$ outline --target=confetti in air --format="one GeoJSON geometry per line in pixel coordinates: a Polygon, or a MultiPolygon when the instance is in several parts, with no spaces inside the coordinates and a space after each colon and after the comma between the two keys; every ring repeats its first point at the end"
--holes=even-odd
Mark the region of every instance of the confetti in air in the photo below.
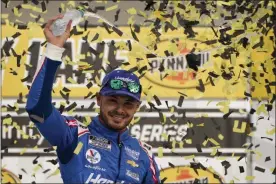
{"type": "MultiPolygon", "coordinates": [[[[56,147],[50,147],[36,129],[34,124],[29,124],[24,107],[38,62],[47,44],[42,32],[51,13],[63,13],[70,8],[75,8],[80,5],[88,11],[81,24],[72,28],[69,41],[65,45],[62,65],[57,74],[57,78],[53,92],[53,100],[60,99],[54,105],[62,115],[72,115],[87,126],[91,121],[91,114],[98,114],[99,110],[95,102],[96,92],[100,89],[102,76],[114,69],[121,68],[131,71],[138,75],[142,83],[142,95],[146,103],[140,106],[139,113],[149,115],[155,113],[154,118],[144,117],[134,117],[130,128],[138,126],[141,131],[149,126],[167,127],[160,131],[160,137],[156,136],[157,128],[149,136],[156,140],[156,156],[164,159],[169,154],[182,157],[190,166],[195,173],[212,169],[198,161],[197,157],[203,155],[210,160],[217,160],[223,172],[218,175],[213,172],[215,178],[219,180],[231,174],[232,169],[241,175],[236,175],[227,182],[254,181],[256,176],[247,174],[247,167],[243,162],[247,159],[247,155],[231,151],[226,154],[222,151],[225,147],[232,149],[242,149],[253,157],[271,165],[275,156],[262,149],[262,142],[254,144],[247,139],[256,136],[264,142],[275,143],[275,124],[267,125],[259,136],[258,129],[265,123],[275,119],[276,79],[276,69],[275,34],[276,6],[274,1],[174,1],[170,0],[125,2],[121,1],[89,1],[85,2],[73,1],[17,1],[1,0],[3,11],[1,15],[2,33],[1,61],[2,79],[2,101],[7,103],[1,104],[2,116],[2,140],[1,150],[4,158],[15,148],[21,145],[18,155],[25,156],[39,148],[43,150],[41,154],[36,154],[30,164],[34,167],[32,173],[23,167],[17,175],[22,181],[32,174],[35,184],[39,172],[50,178],[60,174],[57,159],[46,159],[46,163],[52,165],[51,169],[44,166],[43,155],[55,156],[56,147]],[[232,101],[245,101],[247,107],[233,107],[232,101]],[[194,148],[193,153],[179,154],[179,149],[184,149],[194,148]],[[11,131],[18,132],[11,140],[7,138],[11,131]],[[189,104],[197,101],[208,100],[200,105],[189,104]],[[197,113],[192,112],[195,105],[197,113]],[[144,121],[150,123],[144,126],[144,121]],[[86,105],[79,102],[85,101],[86,105]],[[13,103],[8,99],[14,99],[13,103]],[[233,158],[233,162],[228,158],[233,158]]],[[[259,165],[252,167],[252,173],[275,175],[275,164],[272,168],[259,165]]],[[[80,154],[84,145],[78,142],[74,154],[80,154]]],[[[169,168],[177,169],[177,163],[171,161],[167,164],[169,168]]],[[[161,178],[161,183],[172,181],[168,176],[161,178]]],[[[200,182],[201,178],[197,178],[192,182],[200,182]]]]}

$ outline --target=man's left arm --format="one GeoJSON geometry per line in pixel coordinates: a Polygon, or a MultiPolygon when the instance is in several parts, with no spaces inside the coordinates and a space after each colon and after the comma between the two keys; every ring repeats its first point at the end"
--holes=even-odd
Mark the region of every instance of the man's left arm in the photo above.
{"type": "Polygon", "coordinates": [[[155,159],[153,155],[151,159],[150,157],[150,167],[149,167],[145,178],[143,182],[145,184],[156,184],[161,183],[160,180],[160,172],[155,160],[155,159]]]}

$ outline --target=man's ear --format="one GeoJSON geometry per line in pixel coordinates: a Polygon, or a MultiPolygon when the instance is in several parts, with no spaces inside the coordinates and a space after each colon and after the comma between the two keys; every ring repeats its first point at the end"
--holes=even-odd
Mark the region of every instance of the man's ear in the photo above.
{"type": "Polygon", "coordinates": [[[101,98],[101,94],[97,92],[96,95],[97,105],[100,106],[101,102],[100,104],[101,98]]]}
{"type": "Polygon", "coordinates": [[[140,100],[137,104],[137,110],[139,108],[142,103],[140,100]]]}

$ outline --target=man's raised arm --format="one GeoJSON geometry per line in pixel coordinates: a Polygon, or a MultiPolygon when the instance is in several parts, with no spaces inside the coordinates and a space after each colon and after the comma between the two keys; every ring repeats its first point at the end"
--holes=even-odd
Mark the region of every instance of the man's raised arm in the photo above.
{"type": "Polygon", "coordinates": [[[35,124],[39,130],[42,135],[47,139],[52,146],[58,146],[58,152],[67,151],[73,153],[73,149],[74,149],[77,142],[77,122],[67,117],[61,115],[59,111],[52,105],[52,90],[56,72],[58,68],[61,63],[62,54],[64,50],[63,46],[66,41],[70,35],[71,21],[68,25],[66,31],[63,35],[56,37],[53,35],[50,29],[51,24],[57,19],[62,18],[62,14],[56,17],[48,21],[48,22],[44,29],[44,33],[47,40],[48,41],[46,50],[43,56],[39,62],[37,68],[29,93],[27,101],[26,110],[28,113],[30,118],[35,124]]]}

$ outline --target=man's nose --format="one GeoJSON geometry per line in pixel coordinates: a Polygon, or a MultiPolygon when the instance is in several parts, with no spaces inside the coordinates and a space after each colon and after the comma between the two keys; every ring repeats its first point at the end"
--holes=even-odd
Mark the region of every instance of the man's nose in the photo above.
{"type": "Polygon", "coordinates": [[[115,110],[119,113],[122,114],[124,114],[125,110],[124,112],[124,108],[123,104],[118,103],[118,104],[115,110]]]}

